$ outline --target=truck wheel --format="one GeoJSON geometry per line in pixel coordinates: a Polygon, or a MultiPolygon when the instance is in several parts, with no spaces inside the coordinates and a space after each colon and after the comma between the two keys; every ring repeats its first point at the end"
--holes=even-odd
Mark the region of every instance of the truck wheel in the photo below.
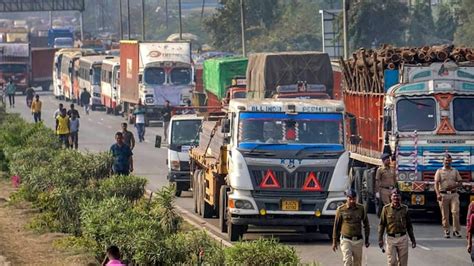
{"type": "Polygon", "coordinates": [[[193,195],[194,207],[194,211],[196,214],[200,214],[200,204],[198,204],[199,194],[200,189],[199,186],[199,178],[201,170],[195,170],[193,176],[193,195]]]}
{"type": "Polygon", "coordinates": [[[227,196],[228,186],[224,185],[220,187],[219,207],[219,223],[221,231],[221,232],[226,233],[227,231],[227,203],[228,205],[227,196]]]}
{"type": "Polygon", "coordinates": [[[201,216],[204,218],[212,218],[214,215],[213,207],[206,202],[205,200],[206,194],[206,186],[204,176],[204,172],[201,172],[200,177],[200,185],[201,191],[200,189],[201,194],[200,201],[201,206],[200,208],[201,212],[201,216]]]}
{"type": "Polygon", "coordinates": [[[228,225],[228,227],[227,231],[228,237],[230,241],[237,241],[241,239],[246,232],[247,230],[247,225],[240,225],[232,224],[229,220],[228,225]]]}
{"type": "Polygon", "coordinates": [[[175,195],[176,197],[180,197],[182,193],[182,188],[179,183],[176,182],[175,185],[175,195]]]}
{"type": "Polygon", "coordinates": [[[369,213],[376,213],[376,208],[375,203],[372,199],[372,195],[376,195],[373,192],[374,185],[373,184],[374,178],[372,178],[372,173],[371,169],[367,169],[363,171],[363,180],[362,182],[364,191],[362,201],[363,199],[363,204],[368,214],[369,213]]]}
{"type": "Polygon", "coordinates": [[[96,111],[96,106],[95,105],[91,105],[91,109],[92,111],[96,111]]]}

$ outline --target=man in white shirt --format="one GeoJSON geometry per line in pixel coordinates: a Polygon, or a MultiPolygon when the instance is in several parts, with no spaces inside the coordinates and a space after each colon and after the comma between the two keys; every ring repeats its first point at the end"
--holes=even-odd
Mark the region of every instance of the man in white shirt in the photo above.
{"type": "Polygon", "coordinates": [[[61,110],[64,109],[63,106],[62,102],[61,104],[60,102],[59,107],[59,108],[54,112],[53,117],[55,121],[57,117],[60,113],[61,115],[61,110]]]}
{"type": "Polygon", "coordinates": [[[137,134],[140,142],[144,141],[145,129],[145,109],[140,100],[137,106],[136,106],[134,111],[135,121],[135,126],[137,129],[137,134]]]}

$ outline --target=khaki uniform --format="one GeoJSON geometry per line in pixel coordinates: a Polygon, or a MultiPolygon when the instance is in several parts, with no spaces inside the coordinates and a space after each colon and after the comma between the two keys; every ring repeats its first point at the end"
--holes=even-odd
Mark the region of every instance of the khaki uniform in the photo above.
{"type": "Polygon", "coordinates": [[[359,204],[352,208],[351,209],[347,203],[337,208],[333,232],[333,243],[336,244],[340,241],[340,246],[343,257],[344,266],[360,266],[362,262],[362,250],[364,239],[368,241],[370,230],[368,218],[363,205],[359,204]],[[364,238],[362,235],[362,224],[364,227],[364,238]]]}
{"type": "Polygon", "coordinates": [[[448,187],[453,186],[458,182],[463,181],[459,173],[456,169],[452,168],[448,169],[444,167],[436,171],[435,178],[435,182],[439,182],[440,194],[442,198],[439,204],[441,210],[442,220],[442,226],[445,231],[449,231],[450,227],[449,222],[449,214],[451,210],[453,222],[453,230],[459,232],[461,231],[459,219],[459,212],[460,208],[459,195],[455,190],[448,190],[448,187]]]}
{"type": "Polygon", "coordinates": [[[383,241],[383,237],[386,230],[387,234],[386,240],[387,252],[387,261],[389,266],[399,265],[400,266],[406,266],[408,263],[408,241],[407,232],[411,241],[415,242],[412,223],[408,213],[408,206],[401,204],[397,209],[389,203],[383,207],[378,231],[378,236],[379,242],[383,241]]]}
{"type": "Polygon", "coordinates": [[[392,190],[394,189],[397,181],[395,170],[390,167],[382,166],[377,169],[376,174],[376,188],[378,193],[379,191],[381,201],[383,202],[383,205],[391,203],[390,202],[390,198],[392,190]]]}

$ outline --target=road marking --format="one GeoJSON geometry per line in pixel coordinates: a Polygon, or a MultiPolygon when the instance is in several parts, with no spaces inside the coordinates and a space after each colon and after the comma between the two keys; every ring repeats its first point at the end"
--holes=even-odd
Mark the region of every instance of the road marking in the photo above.
{"type": "Polygon", "coordinates": [[[417,247],[418,247],[424,250],[428,251],[432,250],[431,249],[422,245],[418,244],[417,243],[417,247]]]}

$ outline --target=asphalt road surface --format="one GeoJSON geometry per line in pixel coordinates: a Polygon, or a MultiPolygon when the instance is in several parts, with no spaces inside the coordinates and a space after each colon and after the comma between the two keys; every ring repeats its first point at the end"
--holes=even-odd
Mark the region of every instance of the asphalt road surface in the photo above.
{"type": "MultiPolygon", "coordinates": [[[[417,239],[418,247],[409,251],[409,265],[471,265],[470,257],[466,250],[465,227],[462,232],[463,238],[459,239],[443,239],[442,234],[442,229],[436,217],[432,217],[425,213],[418,215],[415,219],[414,231],[417,239]]],[[[340,252],[333,252],[327,236],[316,234],[307,234],[300,228],[250,228],[251,233],[245,235],[245,239],[255,239],[261,237],[278,237],[283,243],[294,246],[304,263],[318,262],[324,265],[342,265],[342,256],[340,252]]],[[[162,135],[164,130],[160,127],[146,127],[145,142],[136,144],[134,151],[135,174],[146,177],[149,181],[148,189],[154,191],[168,184],[166,177],[167,172],[166,161],[167,152],[166,148],[154,148],[155,135],[162,135]]],[[[120,130],[120,123],[125,120],[119,116],[108,115],[103,111],[92,111],[87,115],[78,107],[81,117],[80,122],[79,145],[80,149],[94,152],[101,151],[107,151],[114,142],[114,133],[120,130]]],[[[218,237],[225,238],[218,230],[218,222],[214,219],[203,219],[193,214],[192,192],[183,192],[183,196],[176,201],[178,205],[193,223],[201,226],[218,237]]],[[[386,257],[377,246],[377,217],[370,215],[371,229],[371,245],[368,249],[364,248],[363,265],[386,265],[386,257]]],[[[46,125],[50,127],[54,125],[53,113],[58,107],[60,101],[54,98],[50,92],[39,92],[43,105],[42,116],[46,125]]],[[[33,121],[33,117],[26,106],[25,97],[18,94],[16,108],[6,109],[11,112],[16,112],[29,121],[33,121]]],[[[134,126],[129,126],[129,129],[136,133],[134,126]]],[[[70,102],[63,102],[68,109],[70,102]]]]}

